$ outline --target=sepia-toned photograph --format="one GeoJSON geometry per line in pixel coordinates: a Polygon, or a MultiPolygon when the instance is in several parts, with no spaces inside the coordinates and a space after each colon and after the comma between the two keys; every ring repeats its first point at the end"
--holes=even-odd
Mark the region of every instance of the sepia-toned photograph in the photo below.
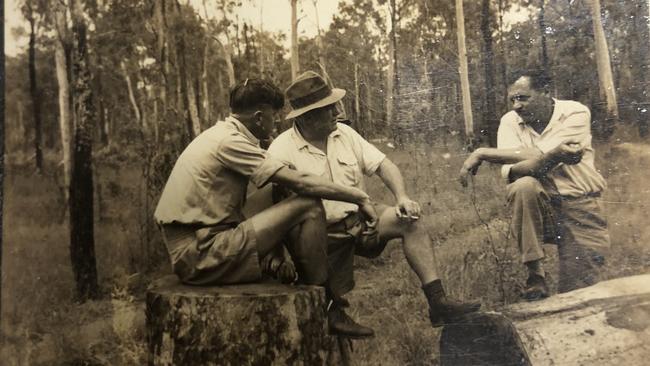
{"type": "Polygon", "coordinates": [[[650,0],[4,0],[2,9],[4,57],[0,77],[3,86],[0,177],[0,365],[13,366],[249,366],[456,366],[647,365],[650,358],[650,0]]]}

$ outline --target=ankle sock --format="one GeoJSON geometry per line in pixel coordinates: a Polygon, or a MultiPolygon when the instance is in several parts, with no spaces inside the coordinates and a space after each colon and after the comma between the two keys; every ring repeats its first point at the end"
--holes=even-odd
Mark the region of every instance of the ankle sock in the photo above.
{"type": "Polygon", "coordinates": [[[525,263],[528,269],[529,276],[534,274],[539,276],[543,278],[545,278],[545,273],[544,269],[540,260],[534,260],[536,261],[531,261],[525,263]]]}
{"type": "Polygon", "coordinates": [[[434,305],[438,303],[440,299],[445,297],[445,293],[440,278],[430,282],[422,286],[422,289],[428,302],[430,307],[434,307],[434,305]]]}

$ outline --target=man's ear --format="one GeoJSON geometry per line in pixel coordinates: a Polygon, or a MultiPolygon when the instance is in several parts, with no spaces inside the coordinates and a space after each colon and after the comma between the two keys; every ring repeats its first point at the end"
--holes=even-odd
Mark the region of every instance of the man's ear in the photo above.
{"type": "Polygon", "coordinates": [[[255,122],[255,124],[260,125],[262,121],[263,116],[263,112],[260,110],[258,110],[253,113],[253,118],[255,122]]]}

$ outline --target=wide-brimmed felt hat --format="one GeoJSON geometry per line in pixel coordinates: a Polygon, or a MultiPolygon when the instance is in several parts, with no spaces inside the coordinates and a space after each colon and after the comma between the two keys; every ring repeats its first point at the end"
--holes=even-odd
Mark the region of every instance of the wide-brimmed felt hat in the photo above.
{"type": "Polygon", "coordinates": [[[323,107],[337,102],[345,96],[346,90],[335,88],[331,88],[321,76],[312,71],[307,71],[296,78],[286,90],[285,93],[293,110],[285,117],[289,119],[297,117],[311,110],[323,107]]]}

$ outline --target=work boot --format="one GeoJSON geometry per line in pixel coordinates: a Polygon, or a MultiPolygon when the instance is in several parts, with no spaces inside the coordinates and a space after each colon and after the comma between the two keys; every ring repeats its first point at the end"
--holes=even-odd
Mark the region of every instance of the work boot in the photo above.
{"type": "Polygon", "coordinates": [[[337,306],[332,306],[328,312],[328,321],[329,333],[332,335],[336,335],[348,338],[359,339],[373,337],[374,335],[374,330],[368,327],[366,327],[357,323],[345,313],[343,309],[337,306]]]}
{"type": "Polygon", "coordinates": [[[526,287],[522,295],[523,298],[528,301],[536,301],[541,300],[549,296],[549,290],[544,277],[534,273],[531,273],[528,278],[526,282],[526,287]]]}
{"type": "Polygon", "coordinates": [[[462,303],[446,297],[442,284],[440,280],[436,280],[427,284],[422,287],[429,304],[429,317],[433,327],[439,327],[460,320],[464,315],[478,311],[481,307],[481,303],[462,303]]]}

